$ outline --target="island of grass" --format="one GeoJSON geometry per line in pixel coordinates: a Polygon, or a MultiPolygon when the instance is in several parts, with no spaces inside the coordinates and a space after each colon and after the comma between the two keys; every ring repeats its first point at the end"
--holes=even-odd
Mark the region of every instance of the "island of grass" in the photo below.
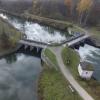
{"type": "Polygon", "coordinates": [[[78,70],[78,66],[80,62],[80,58],[78,54],[72,49],[67,47],[65,47],[64,49],[63,47],[62,53],[62,57],[63,61],[67,68],[68,67],[69,68],[74,77],[85,90],[92,96],[94,96],[92,97],[96,100],[100,100],[100,82],[97,82],[97,81],[93,79],[89,80],[85,80],[80,77],[79,76],[78,70]]]}
{"type": "Polygon", "coordinates": [[[79,96],[75,90],[73,93],[69,87],[70,84],[65,79],[59,71],[54,69],[54,68],[49,67],[45,64],[43,65],[44,67],[44,69],[41,75],[39,82],[39,89],[38,89],[40,100],[82,100],[80,96],[79,96]]]}
{"type": "Polygon", "coordinates": [[[57,67],[58,65],[55,54],[48,48],[46,48],[44,52],[44,55],[57,67]]]}
{"type": "Polygon", "coordinates": [[[0,19],[0,55],[4,54],[8,52],[9,52],[16,47],[16,44],[19,39],[20,39],[21,35],[21,33],[8,23],[4,20],[1,18],[0,19]]]}

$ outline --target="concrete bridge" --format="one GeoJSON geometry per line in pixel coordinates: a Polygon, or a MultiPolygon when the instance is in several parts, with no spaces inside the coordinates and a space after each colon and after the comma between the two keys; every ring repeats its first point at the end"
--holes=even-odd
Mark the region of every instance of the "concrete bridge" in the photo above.
{"type": "Polygon", "coordinates": [[[84,34],[80,36],[75,38],[68,42],[67,41],[67,45],[70,47],[74,47],[72,46],[78,45],[83,42],[84,44],[84,41],[90,37],[89,35],[84,34]]]}
{"type": "MultiPolygon", "coordinates": [[[[18,42],[18,43],[22,45],[22,47],[23,45],[25,50],[28,48],[30,48],[30,52],[33,48],[34,50],[34,47],[37,48],[37,52],[39,49],[43,49],[47,47],[48,46],[52,46],[52,44],[49,44],[47,43],[34,41],[34,40],[23,39],[18,42]]],[[[69,40],[68,40],[65,42],[60,44],[60,45],[64,44],[65,46],[66,44],[70,47],[74,47],[72,46],[78,45],[82,42],[84,42],[88,37],[89,39],[89,35],[83,34],[80,35],[75,37],[74,37],[69,40]]]]}
{"type": "Polygon", "coordinates": [[[23,39],[19,41],[18,44],[22,45],[24,48],[25,51],[27,48],[31,48],[30,49],[31,52],[35,47],[37,51],[37,52],[41,49],[43,49],[47,47],[47,44],[42,42],[33,41],[31,40],[23,39]]]}

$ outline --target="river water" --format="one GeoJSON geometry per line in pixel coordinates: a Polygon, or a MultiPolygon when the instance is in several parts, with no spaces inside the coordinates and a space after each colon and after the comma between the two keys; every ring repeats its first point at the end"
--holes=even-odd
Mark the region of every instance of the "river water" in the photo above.
{"type": "Polygon", "coordinates": [[[79,50],[76,50],[79,52],[81,59],[89,62],[93,64],[95,70],[93,76],[93,77],[99,81],[100,81],[100,49],[94,47],[87,44],[86,43],[84,47],[80,47],[79,50]]]}
{"type": "MultiPolygon", "coordinates": [[[[40,73],[42,69],[41,64],[41,59],[33,56],[30,56],[26,54],[20,53],[16,53],[11,55],[10,55],[1,59],[0,60],[0,100],[37,100],[37,81],[40,73]]],[[[67,39],[68,34],[54,29],[50,27],[48,27],[42,26],[36,23],[25,21],[24,20],[2,14],[0,14],[1,17],[7,20],[14,26],[26,34],[28,39],[44,42],[60,42],[65,40],[66,39],[67,39]]],[[[80,47],[80,49],[76,51],[78,51],[82,59],[83,59],[90,62],[94,65],[95,71],[93,75],[99,82],[100,80],[100,49],[98,49],[89,45],[86,44],[84,47],[80,47]]]]}
{"type": "Polygon", "coordinates": [[[38,97],[37,94],[37,83],[39,75],[42,69],[41,64],[41,60],[38,58],[33,56],[29,56],[25,54],[21,53],[16,53],[14,54],[13,54],[9,56],[5,57],[1,59],[0,60],[0,100],[38,100],[37,97],[38,97]]]}
{"type": "Polygon", "coordinates": [[[10,23],[15,27],[26,34],[27,35],[27,39],[32,40],[38,41],[46,43],[59,43],[67,39],[68,35],[69,36],[67,32],[63,32],[47,26],[40,25],[40,24],[29,21],[26,21],[12,16],[6,15],[1,13],[0,16],[1,17],[9,21],[9,23],[10,23]]]}

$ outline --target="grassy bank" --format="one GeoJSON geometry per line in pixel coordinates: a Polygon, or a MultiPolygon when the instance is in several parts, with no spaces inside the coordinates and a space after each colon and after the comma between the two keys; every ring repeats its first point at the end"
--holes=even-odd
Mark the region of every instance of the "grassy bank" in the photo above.
{"type": "Polygon", "coordinates": [[[96,99],[94,100],[99,100],[100,98],[100,94],[99,96],[100,92],[100,83],[93,79],[87,81],[83,79],[80,78],[78,73],[78,69],[77,69],[79,62],[79,57],[76,52],[69,48],[64,48],[62,52],[62,56],[64,63],[66,66],[67,67],[68,67],[75,78],[86,91],[92,96],[94,96],[92,97],[96,99]],[[70,60],[70,63],[67,63],[68,60],[70,60]]]}
{"type": "Polygon", "coordinates": [[[51,50],[47,48],[48,49],[45,49],[44,53],[46,57],[48,57],[51,62],[56,66],[58,66],[57,59],[56,61],[56,56],[54,54],[51,50]]]}
{"type": "Polygon", "coordinates": [[[24,17],[31,20],[35,21],[41,24],[47,25],[53,27],[57,29],[63,30],[70,26],[72,26],[72,24],[71,23],[62,21],[49,18],[38,16],[31,14],[27,12],[23,14],[23,18],[24,17]]]}
{"type": "Polygon", "coordinates": [[[45,64],[44,67],[45,67],[41,75],[39,83],[39,92],[40,100],[82,100],[76,92],[72,93],[69,87],[69,83],[65,80],[61,73],[57,71],[54,69],[49,69],[49,66],[48,68],[45,64]]]}
{"type": "Polygon", "coordinates": [[[71,49],[66,47],[67,48],[63,48],[62,54],[62,58],[63,60],[65,65],[70,68],[71,72],[76,75],[78,76],[78,71],[76,69],[80,61],[80,58],[75,51],[71,49]]]}
{"type": "Polygon", "coordinates": [[[4,20],[0,18],[0,39],[1,37],[0,42],[0,53],[2,53],[10,50],[10,49],[15,47],[17,42],[20,38],[21,33],[15,29],[15,28],[10,25],[11,24],[6,23],[6,21],[4,21],[4,20]]]}

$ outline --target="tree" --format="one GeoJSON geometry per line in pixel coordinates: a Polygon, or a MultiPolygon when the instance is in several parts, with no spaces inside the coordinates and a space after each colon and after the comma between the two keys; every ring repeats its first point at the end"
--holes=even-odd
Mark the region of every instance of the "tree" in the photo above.
{"type": "Polygon", "coordinates": [[[80,0],[80,1],[77,5],[77,10],[79,14],[80,18],[79,20],[80,24],[82,24],[83,16],[84,18],[84,23],[86,24],[88,16],[89,16],[89,13],[93,4],[93,0],[80,0]]]}
{"type": "Polygon", "coordinates": [[[72,10],[73,2],[72,0],[65,0],[65,4],[67,7],[70,14],[71,15],[72,14],[72,10]]]}

